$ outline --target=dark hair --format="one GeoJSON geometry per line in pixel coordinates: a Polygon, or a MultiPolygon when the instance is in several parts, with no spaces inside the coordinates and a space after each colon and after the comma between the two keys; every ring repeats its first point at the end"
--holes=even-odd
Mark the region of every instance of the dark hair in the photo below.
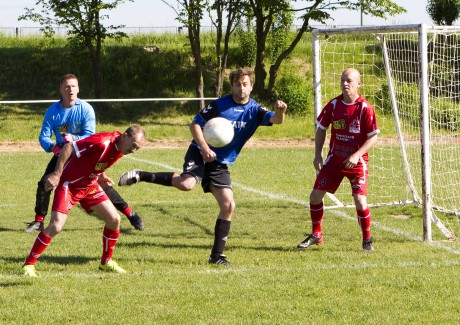
{"type": "Polygon", "coordinates": [[[60,79],[60,81],[59,85],[62,85],[63,82],[69,79],[74,79],[78,81],[78,78],[73,74],[68,73],[70,74],[64,74],[60,79]]]}
{"type": "Polygon", "coordinates": [[[253,84],[253,73],[251,70],[247,70],[242,68],[240,68],[236,70],[231,72],[229,76],[231,85],[233,85],[233,82],[244,76],[248,76],[252,86],[253,84]]]}
{"type": "Polygon", "coordinates": [[[124,132],[131,138],[132,138],[137,134],[142,134],[142,137],[145,138],[145,133],[142,127],[138,125],[132,125],[128,127],[128,129],[124,132]]]}

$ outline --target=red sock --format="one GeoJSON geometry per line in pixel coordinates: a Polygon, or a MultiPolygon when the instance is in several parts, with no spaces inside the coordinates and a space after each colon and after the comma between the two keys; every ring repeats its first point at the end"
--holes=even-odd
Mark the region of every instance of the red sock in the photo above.
{"type": "Polygon", "coordinates": [[[104,227],[103,234],[103,252],[101,260],[101,264],[106,264],[112,257],[115,246],[119,237],[120,229],[112,230],[106,227],[104,227]]]}
{"type": "Polygon", "coordinates": [[[371,209],[367,208],[364,210],[357,210],[358,220],[358,222],[361,228],[362,232],[363,241],[371,237],[370,229],[371,227],[371,217],[370,210],[371,209]]]}
{"type": "Polygon", "coordinates": [[[133,212],[133,211],[129,205],[127,208],[126,206],[125,210],[124,208],[122,212],[125,216],[130,217],[133,212]]]}
{"type": "Polygon", "coordinates": [[[45,216],[37,214],[35,216],[35,221],[38,222],[43,223],[45,218],[45,216]]]}
{"type": "Polygon", "coordinates": [[[36,262],[42,253],[50,243],[52,239],[52,238],[47,235],[44,231],[41,231],[38,235],[32,248],[29,254],[24,263],[24,265],[35,265],[36,262]]]}
{"type": "Polygon", "coordinates": [[[322,221],[324,213],[323,207],[323,203],[322,202],[319,204],[311,204],[310,202],[310,212],[312,223],[312,235],[317,238],[321,237],[322,233],[322,221]]]}

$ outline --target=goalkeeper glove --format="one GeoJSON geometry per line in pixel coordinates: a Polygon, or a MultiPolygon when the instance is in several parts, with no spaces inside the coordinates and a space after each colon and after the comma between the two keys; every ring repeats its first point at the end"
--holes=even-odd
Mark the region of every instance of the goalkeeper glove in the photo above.
{"type": "Polygon", "coordinates": [[[66,144],[68,142],[72,142],[77,140],[77,137],[69,133],[65,133],[63,134],[62,135],[63,140],[66,144]]]}
{"type": "Polygon", "coordinates": [[[50,147],[50,151],[54,152],[52,153],[58,156],[61,150],[61,147],[55,144],[54,144],[50,147]]]}

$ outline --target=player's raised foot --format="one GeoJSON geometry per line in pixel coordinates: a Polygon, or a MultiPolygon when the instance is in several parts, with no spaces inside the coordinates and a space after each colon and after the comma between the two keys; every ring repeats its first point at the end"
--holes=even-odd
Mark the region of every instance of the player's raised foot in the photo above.
{"type": "Polygon", "coordinates": [[[140,180],[139,172],[142,170],[136,169],[131,171],[126,172],[120,176],[122,177],[119,178],[118,185],[121,186],[129,186],[138,183],[140,180]]]}
{"type": "Polygon", "coordinates": [[[306,249],[313,245],[318,245],[324,242],[324,237],[321,235],[320,237],[316,237],[311,234],[307,236],[305,240],[304,240],[300,243],[297,246],[298,249],[306,249]]]}
{"type": "Polygon", "coordinates": [[[36,271],[34,265],[24,265],[21,269],[21,270],[20,274],[26,277],[35,278],[39,277],[39,276],[36,271]]]}
{"type": "Polygon", "coordinates": [[[107,262],[107,263],[102,265],[102,263],[99,267],[100,270],[105,272],[109,272],[122,274],[127,273],[124,269],[119,266],[116,262],[111,259],[107,262]]]}
{"type": "Polygon", "coordinates": [[[128,218],[132,226],[136,229],[141,231],[144,230],[144,224],[143,220],[139,217],[137,213],[133,211],[129,217],[128,218]]]}
{"type": "Polygon", "coordinates": [[[230,266],[234,265],[225,258],[228,258],[224,255],[220,255],[219,257],[215,258],[211,256],[208,261],[209,264],[221,265],[226,266],[230,266]]]}
{"type": "Polygon", "coordinates": [[[374,249],[372,245],[373,243],[373,237],[370,237],[362,242],[362,247],[364,252],[369,253],[373,253],[374,251],[374,249]]]}
{"type": "Polygon", "coordinates": [[[33,221],[27,225],[27,226],[24,231],[28,233],[35,231],[40,231],[44,229],[44,227],[43,222],[33,221]]]}

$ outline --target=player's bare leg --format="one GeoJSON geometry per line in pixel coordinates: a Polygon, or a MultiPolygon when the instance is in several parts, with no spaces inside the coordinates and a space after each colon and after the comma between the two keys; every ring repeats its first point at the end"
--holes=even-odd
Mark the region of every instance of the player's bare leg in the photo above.
{"type": "Polygon", "coordinates": [[[57,211],[52,211],[49,225],[44,229],[44,231],[49,237],[53,237],[57,235],[57,234],[61,232],[67,220],[67,214],[62,213],[57,211]]]}
{"type": "Polygon", "coordinates": [[[144,222],[140,217],[130,206],[122,197],[114,187],[108,185],[100,180],[98,182],[113,204],[117,210],[124,214],[130,222],[133,227],[138,230],[144,230],[145,227],[144,222]]]}
{"type": "Polygon", "coordinates": [[[198,182],[195,176],[194,176],[190,174],[181,174],[181,175],[174,173],[172,180],[172,186],[173,186],[182,191],[189,191],[193,189],[198,182]]]}

